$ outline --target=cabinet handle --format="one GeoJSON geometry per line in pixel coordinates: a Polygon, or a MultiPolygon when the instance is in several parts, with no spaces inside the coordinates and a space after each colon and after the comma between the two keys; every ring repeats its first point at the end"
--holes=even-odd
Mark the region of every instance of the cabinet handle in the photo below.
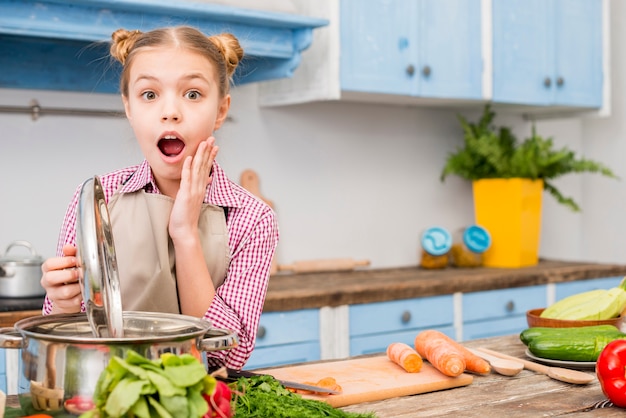
{"type": "Polygon", "coordinates": [[[551,79],[548,77],[547,76],[544,80],[544,86],[548,88],[551,86],[551,79]]]}
{"type": "Polygon", "coordinates": [[[557,86],[561,87],[562,85],[563,87],[564,81],[563,77],[558,77],[556,82],[557,86]]]}
{"type": "Polygon", "coordinates": [[[513,312],[515,308],[515,305],[513,301],[508,301],[505,306],[505,310],[508,312],[513,312]]]}
{"type": "Polygon", "coordinates": [[[423,76],[428,77],[429,77],[431,73],[431,69],[430,66],[427,65],[423,67],[422,72],[423,76]]]}
{"type": "Polygon", "coordinates": [[[261,338],[261,339],[265,337],[267,332],[266,328],[263,326],[259,326],[257,332],[257,338],[261,338]]]}
{"type": "Polygon", "coordinates": [[[415,72],[415,68],[414,65],[410,64],[411,65],[408,65],[406,69],[406,73],[410,76],[413,76],[415,72]]]}
{"type": "Polygon", "coordinates": [[[410,311],[406,310],[408,311],[404,311],[401,316],[401,322],[405,324],[410,322],[411,318],[411,314],[410,311]]]}

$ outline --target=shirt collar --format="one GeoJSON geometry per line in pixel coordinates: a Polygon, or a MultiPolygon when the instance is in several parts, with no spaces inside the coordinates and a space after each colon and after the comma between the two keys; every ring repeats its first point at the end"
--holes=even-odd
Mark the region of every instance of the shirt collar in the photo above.
{"type": "MultiPolygon", "coordinates": [[[[208,188],[203,202],[223,207],[240,207],[241,203],[230,182],[225,173],[221,168],[218,163],[214,161],[212,172],[212,181],[208,188]]],[[[146,189],[146,191],[160,193],[147,160],[144,159],[137,169],[129,178],[125,180],[120,190],[120,193],[131,193],[142,189],[146,189]]]]}

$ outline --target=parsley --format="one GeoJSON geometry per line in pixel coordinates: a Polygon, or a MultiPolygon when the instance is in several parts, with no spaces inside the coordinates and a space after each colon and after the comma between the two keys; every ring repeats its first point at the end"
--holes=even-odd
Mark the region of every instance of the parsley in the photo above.
{"type": "Polygon", "coordinates": [[[267,376],[256,376],[249,378],[239,378],[233,385],[235,397],[235,414],[233,418],[317,418],[321,417],[344,418],[376,418],[372,413],[363,414],[346,412],[335,408],[324,402],[304,398],[286,389],[274,377],[267,376]]]}

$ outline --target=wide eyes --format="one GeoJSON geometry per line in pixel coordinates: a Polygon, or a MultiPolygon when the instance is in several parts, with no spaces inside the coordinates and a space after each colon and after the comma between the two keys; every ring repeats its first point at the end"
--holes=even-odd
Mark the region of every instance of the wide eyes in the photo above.
{"type": "MultiPolygon", "coordinates": [[[[201,94],[199,91],[195,90],[188,90],[184,95],[184,97],[190,100],[195,101],[200,99],[201,98],[201,94]]],[[[152,101],[156,99],[157,98],[157,94],[153,91],[146,91],[141,94],[142,98],[147,101],[152,101]]]]}
{"type": "Polygon", "coordinates": [[[156,99],[156,93],[152,91],[146,91],[142,93],[141,97],[146,100],[150,101],[156,99]]]}
{"type": "Polygon", "coordinates": [[[185,97],[191,100],[196,100],[200,99],[201,95],[199,91],[195,90],[189,90],[185,95],[185,97]]]}

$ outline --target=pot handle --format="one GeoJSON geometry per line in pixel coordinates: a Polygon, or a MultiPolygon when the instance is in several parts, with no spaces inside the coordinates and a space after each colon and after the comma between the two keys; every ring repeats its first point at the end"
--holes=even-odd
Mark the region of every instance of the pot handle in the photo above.
{"type": "Polygon", "coordinates": [[[9,244],[5,251],[5,255],[8,254],[9,250],[14,247],[19,246],[27,247],[33,256],[38,256],[37,252],[35,250],[30,242],[21,240],[16,240],[18,241],[14,241],[9,244]]]}
{"type": "Polygon", "coordinates": [[[238,338],[236,333],[231,330],[218,328],[210,328],[204,335],[203,339],[199,343],[199,350],[207,352],[217,351],[231,349],[238,345],[238,338]]]}
{"type": "Polygon", "coordinates": [[[0,278],[9,278],[14,277],[16,272],[14,268],[7,268],[0,265],[0,278]]]}
{"type": "Polygon", "coordinates": [[[0,348],[4,348],[15,349],[23,348],[23,339],[21,335],[15,328],[5,327],[0,327],[0,348]]]}

